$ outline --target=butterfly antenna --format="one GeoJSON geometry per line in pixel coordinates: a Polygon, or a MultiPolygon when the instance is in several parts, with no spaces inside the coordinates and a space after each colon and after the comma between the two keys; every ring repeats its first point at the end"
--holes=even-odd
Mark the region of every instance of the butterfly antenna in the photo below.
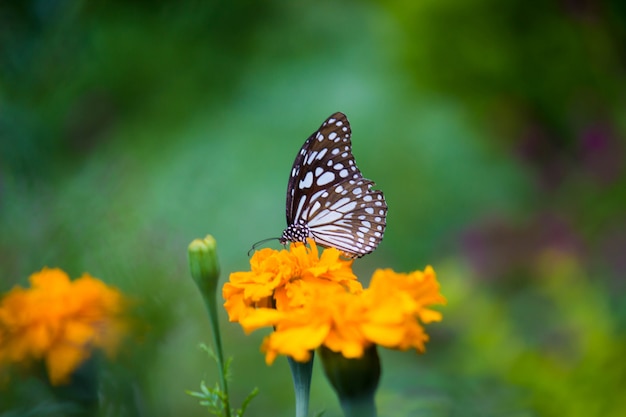
{"type": "Polygon", "coordinates": [[[279,240],[281,239],[277,237],[273,237],[271,238],[264,239],[260,241],[259,241],[252,245],[251,249],[248,251],[247,255],[250,256],[252,252],[253,252],[261,245],[269,241],[275,240],[279,240]]]}

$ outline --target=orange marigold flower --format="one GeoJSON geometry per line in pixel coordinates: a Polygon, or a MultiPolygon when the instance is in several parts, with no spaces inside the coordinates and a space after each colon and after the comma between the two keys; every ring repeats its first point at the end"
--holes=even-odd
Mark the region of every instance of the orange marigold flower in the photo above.
{"type": "Polygon", "coordinates": [[[351,270],[352,260],[342,259],[340,250],[332,248],[325,250],[320,258],[316,244],[309,239],[310,248],[300,243],[291,244],[289,250],[280,250],[264,249],[255,253],[250,261],[251,271],[230,273],[230,281],[223,286],[223,295],[230,321],[240,323],[246,332],[265,326],[273,326],[285,312],[301,306],[308,301],[307,294],[319,286],[338,291],[360,292],[362,287],[351,270]]]}
{"type": "Polygon", "coordinates": [[[368,309],[361,326],[362,333],[372,342],[390,348],[404,349],[413,348],[422,353],[425,349],[424,343],[429,339],[420,323],[428,323],[442,320],[442,314],[429,308],[432,304],[445,304],[447,300],[439,293],[439,287],[434,270],[429,266],[423,271],[416,271],[409,273],[397,273],[390,269],[376,270],[373,276],[369,288],[365,291],[364,298],[368,309]]]}
{"type": "Polygon", "coordinates": [[[314,242],[309,241],[310,249],[301,244],[292,244],[289,251],[277,251],[266,249],[257,253],[251,260],[252,271],[232,273],[229,283],[225,284],[223,292],[230,320],[239,322],[246,332],[270,325],[276,330],[264,340],[262,349],[266,354],[266,362],[271,364],[278,354],[291,356],[298,361],[309,360],[311,350],[323,345],[347,358],[359,358],[371,344],[403,350],[411,348],[423,353],[428,336],[421,324],[441,320],[441,314],[429,307],[435,304],[445,304],[445,299],[440,293],[434,270],[430,267],[409,273],[397,273],[389,269],[377,270],[374,274],[369,288],[364,291],[351,270],[352,261],[341,260],[339,251],[332,248],[326,249],[319,258],[314,242]]]}
{"type": "Polygon", "coordinates": [[[6,294],[0,303],[0,366],[10,363],[27,363],[33,360],[44,360],[51,383],[55,385],[66,383],[74,370],[89,356],[92,349],[101,347],[109,356],[114,353],[119,343],[125,327],[121,317],[124,302],[122,294],[117,290],[107,286],[101,281],[86,274],[72,282],[66,273],[59,269],[46,268],[30,276],[31,289],[16,287],[6,294]]]}
{"type": "Polygon", "coordinates": [[[440,313],[429,308],[432,304],[445,304],[446,300],[439,292],[439,286],[434,271],[430,266],[423,271],[416,271],[408,274],[395,272],[389,269],[379,270],[374,273],[369,288],[360,293],[355,294],[342,291],[327,292],[320,288],[310,293],[306,304],[282,317],[274,323],[275,332],[267,337],[262,348],[266,353],[266,362],[271,363],[278,354],[291,356],[300,361],[308,359],[310,350],[323,344],[333,351],[340,352],[345,358],[359,358],[370,345],[375,344],[390,348],[404,350],[413,348],[420,352],[424,351],[428,337],[421,323],[440,321],[442,317],[440,313]]]}

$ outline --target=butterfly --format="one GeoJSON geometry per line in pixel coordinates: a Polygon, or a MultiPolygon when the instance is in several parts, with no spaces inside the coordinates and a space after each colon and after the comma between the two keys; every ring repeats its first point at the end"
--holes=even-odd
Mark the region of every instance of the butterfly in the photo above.
{"type": "Polygon", "coordinates": [[[372,189],[374,182],[363,177],[355,162],[351,147],[351,127],[344,113],[337,112],[331,115],[305,142],[297,155],[293,164],[287,188],[286,209],[287,228],[283,232],[279,242],[284,245],[288,242],[306,242],[306,238],[312,238],[317,244],[338,249],[348,258],[357,258],[374,251],[382,240],[386,225],[387,206],[382,192],[372,189]]]}

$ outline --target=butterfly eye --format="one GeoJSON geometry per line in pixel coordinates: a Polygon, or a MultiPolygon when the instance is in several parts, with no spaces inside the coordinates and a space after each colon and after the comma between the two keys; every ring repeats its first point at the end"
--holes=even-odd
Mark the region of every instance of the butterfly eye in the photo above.
{"type": "Polygon", "coordinates": [[[386,224],[387,207],[382,191],[372,190],[373,182],[363,177],[355,162],[351,147],[351,127],[345,115],[339,112],[332,115],[307,139],[297,155],[292,168],[288,185],[286,207],[287,227],[282,233],[281,243],[294,242],[304,242],[309,237],[322,246],[334,247],[344,252],[348,257],[360,257],[373,251],[382,240],[386,224]]]}

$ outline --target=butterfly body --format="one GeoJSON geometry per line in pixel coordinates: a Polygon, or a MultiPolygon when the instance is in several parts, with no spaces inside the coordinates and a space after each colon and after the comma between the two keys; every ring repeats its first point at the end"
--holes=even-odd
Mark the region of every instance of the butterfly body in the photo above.
{"type": "Polygon", "coordinates": [[[305,242],[307,238],[311,238],[320,245],[339,249],[348,257],[360,257],[373,251],[382,239],[386,224],[387,206],[382,192],[371,188],[374,184],[371,180],[365,179],[356,165],[351,148],[351,128],[345,115],[338,112],[330,116],[307,140],[296,157],[292,168],[287,190],[286,208],[287,226],[279,240],[283,244],[290,242],[305,242]]]}

